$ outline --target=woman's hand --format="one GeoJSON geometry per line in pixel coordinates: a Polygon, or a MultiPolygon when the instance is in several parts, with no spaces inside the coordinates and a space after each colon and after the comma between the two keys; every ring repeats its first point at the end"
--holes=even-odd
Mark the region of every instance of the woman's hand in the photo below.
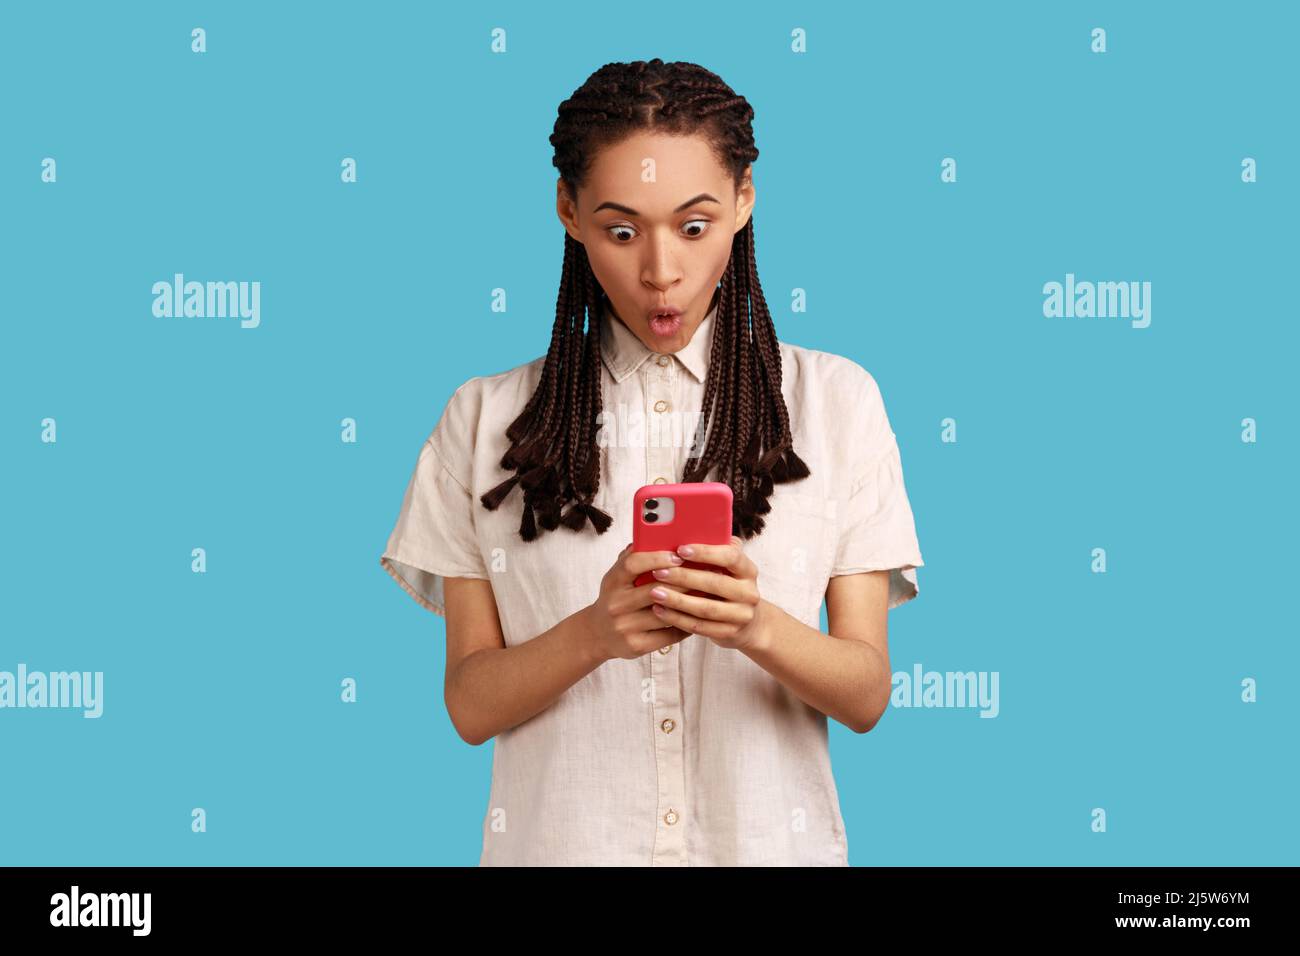
{"type": "Polygon", "coordinates": [[[650,592],[657,587],[668,587],[675,591],[677,587],[652,581],[638,587],[634,583],[636,576],[654,569],[673,567],[682,563],[682,559],[671,551],[635,552],[629,543],[602,579],[598,599],[583,611],[594,643],[593,651],[600,662],[614,658],[633,659],[682,640],[691,635],[658,618],[649,608],[653,601],[650,592]]]}
{"type": "Polygon", "coordinates": [[[720,646],[735,649],[757,646],[766,632],[769,607],[760,596],[757,583],[758,567],[740,548],[741,540],[733,535],[729,545],[690,544],[678,548],[678,553],[692,561],[725,567],[731,574],[675,566],[657,569],[653,572],[664,591],[657,593],[652,589],[653,613],[662,621],[684,631],[707,637],[720,646]],[[717,596],[721,600],[685,594],[691,589],[717,596]]]}

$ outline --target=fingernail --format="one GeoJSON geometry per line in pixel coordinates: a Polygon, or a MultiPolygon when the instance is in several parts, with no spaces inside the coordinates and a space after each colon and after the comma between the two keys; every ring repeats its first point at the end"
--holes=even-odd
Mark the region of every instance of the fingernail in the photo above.
{"type": "Polygon", "coordinates": [[[684,563],[682,558],[675,554],[671,554],[670,557],[671,562],[676,565],[680,565],[684,563]]]}
{"type": "Polygon", "coordinates": [[[664,599],[668,595],[664,588],[654,588],[651,592],[652,596],[658,599],[664,599]]]}
{"type": "Polygon", "coordinates": [[[667,578],[668,576],[669,569],[654,569],[652,573],[657,578],[662,580],[667,578]]]}
{"type": "Polygon", "coordinates": [[[688,557],[694,554],[694,550],[692,546],[688,545],[683,545],[678,549],[678,553],[688,557]]]}

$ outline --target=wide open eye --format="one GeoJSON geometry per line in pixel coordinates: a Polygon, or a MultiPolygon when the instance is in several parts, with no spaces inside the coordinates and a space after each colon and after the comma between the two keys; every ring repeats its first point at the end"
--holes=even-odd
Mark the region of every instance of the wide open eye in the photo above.
{"type": "MultiPolygon", "coordinates": [[[[606,228],[607,232],[611,234],[619,244],[629,243],[637,231],[632,227],[625,224],[618,224],[606,228]],[[623,239],[615,233],[633,234],[623,239]]],[[[697,218],[688,221],[682,226],[684,230],[693,228],[698,231],[686,235],[687,238],[696,239],[700,238],[707,232],[711,222],[706,219],[697,218]]]]}

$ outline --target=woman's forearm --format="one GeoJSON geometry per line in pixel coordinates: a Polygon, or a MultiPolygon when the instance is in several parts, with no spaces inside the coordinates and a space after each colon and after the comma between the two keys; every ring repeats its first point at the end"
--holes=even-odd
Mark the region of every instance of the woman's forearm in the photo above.
{"type": "Polygon", "coordinates": [[[587,607],[560,621],[553,627],[534,638],[512,647],[482,649],[467,656],[447,678],[446,700],[449,713],[461,737],[471,744],[478,745],[542,712],[570,687],[602,663],[596,652],[596,643],[587,627],[587,607]]]}
{"type": "Polygon", "coordinates": [[[886,663],[876,649],[863,641],[835,638],[805,624],[765,599],[763,611],[767,620],[760,639],[741,650],[809,705],[860,733],[865,733],[873,727],[888,705],[891,677],[886,663]]]}

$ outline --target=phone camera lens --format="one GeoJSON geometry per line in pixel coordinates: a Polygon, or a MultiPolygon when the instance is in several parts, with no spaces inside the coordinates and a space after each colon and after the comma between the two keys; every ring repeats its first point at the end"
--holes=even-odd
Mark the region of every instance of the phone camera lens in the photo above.
{"type": "Polygon", "coordinates": [[[645,522],[649,523],[653,523],[657,522],[658,516],[655,512],[649,512],[644,517],[645,522]]]}
{"type": "Polygon", "coordinates": [[[648,499],[644,501],[645,508],[652,510],[657,509],[658,505],[657,499],[648,499]]]}

